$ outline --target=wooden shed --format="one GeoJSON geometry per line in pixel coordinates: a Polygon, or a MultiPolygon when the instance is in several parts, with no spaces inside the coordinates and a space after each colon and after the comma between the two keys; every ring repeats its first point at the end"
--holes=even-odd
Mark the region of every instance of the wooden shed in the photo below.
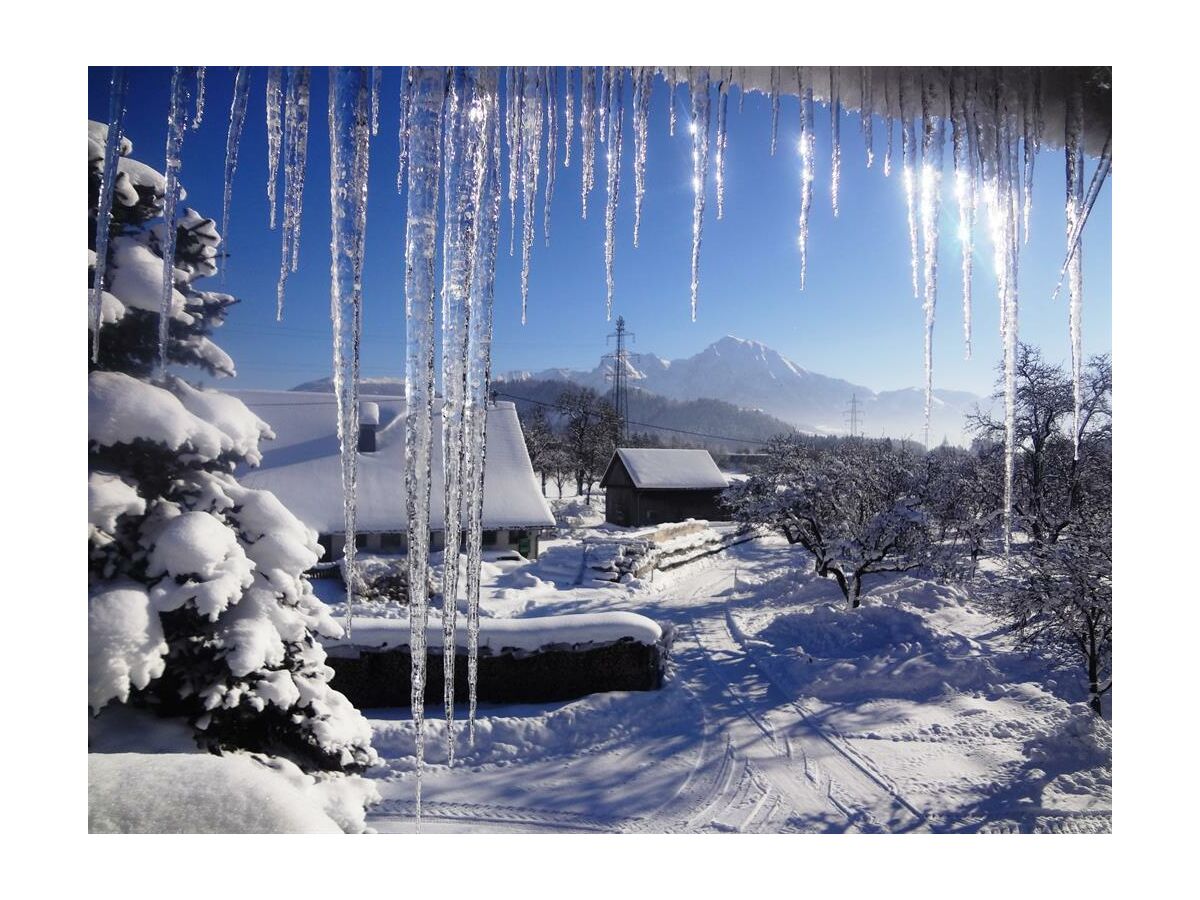
{"type": "Polygon", "coordinates": [[[616,451],[601,480],[601,486],[606,492],[606,520],[613,524],[635,527],[690,519],[722,520],[729,517],[719,503],[719,495],[727,487],[727,480],[706,450],[621,448],[616,451]]]}

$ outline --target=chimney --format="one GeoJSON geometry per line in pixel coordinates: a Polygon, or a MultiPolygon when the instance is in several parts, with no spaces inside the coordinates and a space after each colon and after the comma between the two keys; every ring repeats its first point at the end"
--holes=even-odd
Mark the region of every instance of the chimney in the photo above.
{"type": "Polygon", "coordinates": [[[357,449],[359,453],[373,453],[377,450],[376,437],[379,420],[379,407],[375,402],[367,401],[361,401],[359,411],[359,432],[357,449]]]}

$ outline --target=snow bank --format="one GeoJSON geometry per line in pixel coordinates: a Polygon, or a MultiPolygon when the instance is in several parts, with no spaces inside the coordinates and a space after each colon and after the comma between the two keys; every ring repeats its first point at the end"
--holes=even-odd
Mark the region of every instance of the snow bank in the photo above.
{"type": "MultiPolygon", "coordinates": [[[[628,639],[641,644],[655,646],[662,638],[662,628],[651,619],[632,612],[607,612],[513,619],[483,619],[480,624],[479,647],[497,653],[509,650],[533,652],[543,648],[554,646],[610,643],[628,639]]],[[[340,645],[360,648],[377,648],[406,646],[410,642],[408,619],[355,618],[352,641],[325,641],[327,650],[340,645]]],[[[428,644],[431,649],[443,647],[441,625],[434,619],[428,630],[428,644]]],[[[466,647],[467,637],[465,629],[459,629],[456,635],[456,646],[466,647]]]]}
{"type": "Polygon", "coordinates": [[[373,785],[359,777],[313,778],[286,761],[239,754],[218,756],[202,753],[142,754],[138,753],[92,754],[88,756],[89,792],[89,831],[93,833],[334,833],[363,831],[363,806],[379,797],[373,785]]]}
{"type": "Polygon", "coordinates": [[[884,605],[873,605],[868,598],[858,610],[824,604],[804,611],[779,616],[757,636],[779,649],[788,678],[803,694],[825,700],[844,701],[872,697],[923,699],[942,693],[947,688],[975,690],[1004,680],[974,640],[940,628],[926,618],[911,611],[884,605]]]}

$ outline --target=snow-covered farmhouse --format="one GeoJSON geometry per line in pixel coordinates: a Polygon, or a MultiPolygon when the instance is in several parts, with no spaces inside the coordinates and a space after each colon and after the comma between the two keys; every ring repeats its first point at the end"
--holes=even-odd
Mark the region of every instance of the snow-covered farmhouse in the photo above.
{"type": "Polygon", "coordinates": [[[638,526],[679,521],[690,518],[716,520],[728,518],[719,502],[719,495],[727,486],[727,481],[706,449],[647,449],[618,448],[600,481],[606,492],[606,520],[611,523],[626,526],[638,526]]]}
{"type": "MultiPolygon", "coordinates": [[[[299,519],[318,532],[325,553],[322,561],[341,559],[344,550],[343,497],[334,395],[327,393],[288,391],[242,391],[234,393],[275,432],[276,439],[262,443],[262,466],[238,474],[242,485],[272,491],[299,519]]],[[[401,396],[364,396],[361,406],[361,425],[358,443],[357,546],[362,550],[401,554],[407,550],[407,521],[404,473],[405,435],[405,401],[401,396]]],[[[483,511],[484,549],[513,549],[532,559],[537,556],[539,531],[555,523],[535,479],[514,405],[506,401],[489,404],[483,511]]],[[[435,406],[430,518],[432,550],[445,547],[440,410],[435,406]]]]}

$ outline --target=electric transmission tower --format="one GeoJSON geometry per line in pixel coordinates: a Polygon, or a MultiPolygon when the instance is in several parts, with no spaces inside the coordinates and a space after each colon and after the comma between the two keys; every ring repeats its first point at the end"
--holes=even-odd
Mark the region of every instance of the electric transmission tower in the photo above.
{"type": "Polygon", "coordinates": [[[603,358],[611,361],[610,371],[605,375],[612,383],[610,397],[618,418],[619,426],[619,439],[623,442],[627,439],[628,411],[628,394],[627,381],[629,364],[625,342],[627,338],[635,338],[635,334],[626,330],[626,325],[623,316],[618,316],[615,331],[607,336],[606,341],[615,341],[614,350],[603,358]]]}
{"type": "Polygon", "coordinates": [[[862,424],[864,417],[862,411],[862,405],[857,399],[857,395],[852,393],[852,397],[845,412],[845,418],[848,425],[849,436],[854,437],[863,435],[862,424]]]}

